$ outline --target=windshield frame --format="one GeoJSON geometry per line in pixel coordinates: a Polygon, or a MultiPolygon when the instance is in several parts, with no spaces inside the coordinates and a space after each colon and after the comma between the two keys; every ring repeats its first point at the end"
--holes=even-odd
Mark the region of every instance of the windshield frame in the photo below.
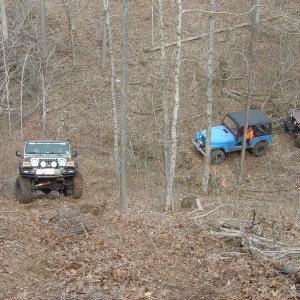
{"type": "Polygon", "coordinates": [[[51,141],[43,142],[36,142],[30,141],[25,144],[24,151],[24,155],[52,155],[69,155],[71,154],[70,150],[70,146],[68,142],[49,142],[51,141]]]}
{"type": "Polygon", "coordinates": [[[226,115],[223,120],[222,122],[222,126],[223,124],[230,132],[236,136],[238,135],[239,126],[238,125],[229,115],[226,115]]]}

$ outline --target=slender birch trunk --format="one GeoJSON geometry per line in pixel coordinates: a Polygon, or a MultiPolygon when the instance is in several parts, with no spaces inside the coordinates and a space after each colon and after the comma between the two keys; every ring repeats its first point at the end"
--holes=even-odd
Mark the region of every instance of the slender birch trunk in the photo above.
{"type": "Polygon", "coordinates": [[[243,181],[244,169],[244,163],[246,147],[246,142],[247,130],[249,122],[249,113],[251,105],[251,98],[253,90],[254,82],[254,77],[255,55],[255,47],[256,31],[259,20],[259,15],[258,6],[261,0],[254,0],[252,1],[254,9],[251,14],[251,33],[249,51],[250,54],[248,76],[247,98],[245,118],[244,129],[242,144],[242,149],[240,159],[238,182],[241,185],[243,181]]]}
{"type": "Polygon", "coordinates": [[[2,33],[4,41],[7,40],[8,36],[8,28],[7,24],[6,11],[5,2],[4,0],[0,0],[0,7],[1,17],[2,33]]]}
{"type": "Polygon", "coordinates": [[[127,170],[127,113],[128,109],[127,96],[127,72],[128,64],[127,60],[128,56],[128,0],[122,0],[122,35],[121,58],[121,67],[122,71],[121,82],[121,92],[122,96],[121,115],[121,154],[120,177],[120,203],[121,209],[123,213],[127,213],[128,209],[128,193],[127,170]]]}
{"type": "Polygon", "coordinates": [[[207,126],[206,137],[205,152],[206,154],[204,158],[204,168],[202,182],[202,190],[204,194],[208,194],[208,188],[210,173],[210,165],[211,143],[211,138],[212,116],[213,92],[213,70],[214,48],[215,21],[214,11],[215,13],[215,0],[211,0],[210,5],[211,6],[210,10],[211,10],[209,26],[209,46],[208,53],[207,76],[207,89],[206,93],[207,99],[207,126]]]}
{"type": "Polygon", "coordinates": [[[112,118],[114,137],[114,147],[113,152],[114,160],[114,164],[116,172],[116,176],[118,184],[120,184],[120,168],[119,147],[118,124],[117,110],[116,105],[115,80],[116,79],[115,70],[115,62],[113,48],[112,35],[110,17],[109,4],[108,0],[103,0],[103,5],[105,12],[105,18],[108,41],[108,50],[110,58],[111,75],[110,86],[110,90],[112,106],[112,118]]]}
{"type": "Polygon", "coordinates": [[[174,82],[175,88],[174,103],[172,124],[171,131],[171,143],[170,164],[170,168],[167,187],[166,200],[165,211],[173,210],[174,206],[172,194],[173,192],[173,187],[175,171],[176,166],[177,148],[177,125],[178,113],[180,101],[180,78],[181,56],[181,51],[182,47],[181,43],[182,25],[182,15],[183,11],[182,4],[182,0],[177,0],[178,9],[177,26],[177,34],[176,32],[177,40],[176,54],[175,65],[175,75],[174,82]]]}
{"type": "Polygon", "coordinates": [[[162,142],[163,146],[164,164],[164,180],[165,196],[165,200],[167,197],[167,189],[169,174],[170,167],[169,139],[170,141],[169,134],[169,105],[167,95],[167,90],[166,67],[166,58],[165,43],[164,22],[164,18],[162,4],[162,0],[158,0],[158,7],[157,5],[158,11],[159,21],[160,43],[161,44],[160,49],[160,69],[162,102],[163,112],[163,133],[162,142]]]}

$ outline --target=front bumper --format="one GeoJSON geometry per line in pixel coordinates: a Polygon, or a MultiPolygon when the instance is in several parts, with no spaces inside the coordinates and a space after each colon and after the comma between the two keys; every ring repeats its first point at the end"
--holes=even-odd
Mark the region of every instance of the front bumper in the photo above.
{"type": "Polygon", "coordinates": [[[205,147],[204,143],[199,140],[195,139],[193,139],[192,142],[193,146],[194,145],[197,150],[198,151],[203,155],[205,156],[205,153],[204,148],[205,150],[204,146],[205,147]]]}
{"type": "Polygon", "coordinates": [[[75,168],[60,168],[62,169],[46,168],[43,169],[39,168],[23,168],[19,169],[19,174],[22,176],[36,178],[49,178],[68,177],[73,176],[77,173],[75,168]]]}

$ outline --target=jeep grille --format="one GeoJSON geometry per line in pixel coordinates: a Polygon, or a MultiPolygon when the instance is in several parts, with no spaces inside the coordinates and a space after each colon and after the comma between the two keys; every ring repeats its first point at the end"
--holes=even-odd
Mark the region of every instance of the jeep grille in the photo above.
{"type": "Polygon", "coordinates": [[[46,168],[50,168],[48,167],[52,168],[51,163],[52,161],[56,161],[58,167],[58,159],[54,159],[50,158],[52,159],[39,159],[39,166],[43,160],[44,161],[46,162],[46,168]]]}

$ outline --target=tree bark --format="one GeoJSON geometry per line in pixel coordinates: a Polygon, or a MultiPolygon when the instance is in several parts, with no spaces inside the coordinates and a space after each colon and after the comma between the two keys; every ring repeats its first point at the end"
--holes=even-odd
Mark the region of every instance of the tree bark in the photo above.
{"type": "Polygon", "coordinates": [[[202,190],[204,194],[208,194],[208,186],[210,174],[210,170],[211,138],[212,116],[213,92],[213,70],[214,48],[214,41],[215,19],[214,15],[215,7],[215,0],[211,0],[210,8],[212,13],[210,14],[209,31],[209,47],[208,52],[207,75],[207,89],[206,93],[207,99],[207,126],[206,137],[205,150],[204,165],[204,169],[202,181],[202,190]]]}
{"type": "Polygon", "coordinates": [[[121,58],[121,67],[122,71],[121,82],[121,92],[122,96],[121,115],[121,154],[120,177],[120,201],[121,209],[123,213],[127,213],[128,209],[128,196],[127,167],[127,112],[128,108],[127,97],[127,72],[128,64],[127,60],[128,56],[128,0],[122,0],[122,35],[121,58]]]}
{"type": "Polygon", "coordinates": [[[245,116],[244,130],[242,144],[242,149],[240,159],[239,174],[238,179],[238,183],[242,185],[244,170],[244,163],[246,147],[246,140],[247,132],[249,121],[249,112],[251,104],[251,99],[253,90],[254,80],[255,55],[255,46],[256,32],[257,26],[259,22],[259,16],[257,11],[260,0],[252,0],[253,6],[254,8],[251,14],[251,32],[249,52],[250,54],[249,62],[248,79],[248,85],[247,100],[245,116]]]}
{"type": "MultiPolygon", "coordinates": [[[[9,70],[7,64],[6,51],[5,47],[4,38],[2,40],[2,46],[3,60],[5,76],[5,87],[6,101],[8,113],[8,120],[9,134],[9,138],[11,144],[12,131],[11,118],[10,99],[9,80],[10,82],[9,74],[9,70]]],[[[4,100],[4,95],[3,98],[4,100]]]]}
{"type": "Polygon", "coordinates": [[[162,0],[158,0],[158,4],[157,8],[158,8],[159,21],[160,43],[161,43],[160,50],[160,66],[161,90],[163,113],[163,135],[162,140],[164,160],[164,181],[165,195],[165,199],[167,198],[167,194],[169,175],[170,162],[169,143],[170,138],[169,137],[169,105],[167,95],[167,90],[166,67],[166,58],[165,43],[164,22],[164,18],[162,4],[162,0]]]}
{"type": "Polygon", "coordinates": [[[111,77],[110,82],[110,90],[112,106],[112,121],[114,136],[114,144],[113,149],[114,163],[116,174],[118,184],[120,184],[120,168],[119,147],[118,124],[117,110],[116,105],[115,80],[116,77],[115,72],[115,63],[113,47],[112,36],[110,17],[109,4],[108,0],[103,0],[103,4],[105,12],[105,26],[107,31],[109,56],[110,56],[111,77]]]}
{"type": "Polygon", "coordinates": [[[166,200],[165,211],[173,210],[174,206],[172,194],[173,192],[173,185],[176,165],[177,147],[177,124],[178,114],[180,99],[180,80],[181,54],[181,45],[182,23],[182,0],[177,0],[178,9],[177,26],[177,44],[175,66],[175,75],[174,82],[175,88],[174,103],[172,124],[171,131],[171,141],[170,166],[168,181],[167,187],[166,200]]]}
{"type": "MultiPolygon", "coordinates": [[[[105,10],[103,18],[103,27],[102,44],[102,69],[105,70],[107,69],[107,29],[108,31],[107,24],[107,10],[105,10]]],[[[105,0],[104,1],[105,3],[105,0]]]]}
{"type": "Polygon", "coordinates": [[[7,41],[8,35],[8,30],[6,14],[5,0],[0,0],[0,4],[1,18],[2,32],[4,42],[6,39],[7,41]]]}
{"type": "Polygon", "coordinates": [[[40,23],[41,21],[40,28],[41,35],[40,40],[41,49],[42,59],[43,63],[45,63],[47,59],[48,55],[48,45],[47,41],[46,24],[46,9],[45,0],[40,0],[40,23]]]}

